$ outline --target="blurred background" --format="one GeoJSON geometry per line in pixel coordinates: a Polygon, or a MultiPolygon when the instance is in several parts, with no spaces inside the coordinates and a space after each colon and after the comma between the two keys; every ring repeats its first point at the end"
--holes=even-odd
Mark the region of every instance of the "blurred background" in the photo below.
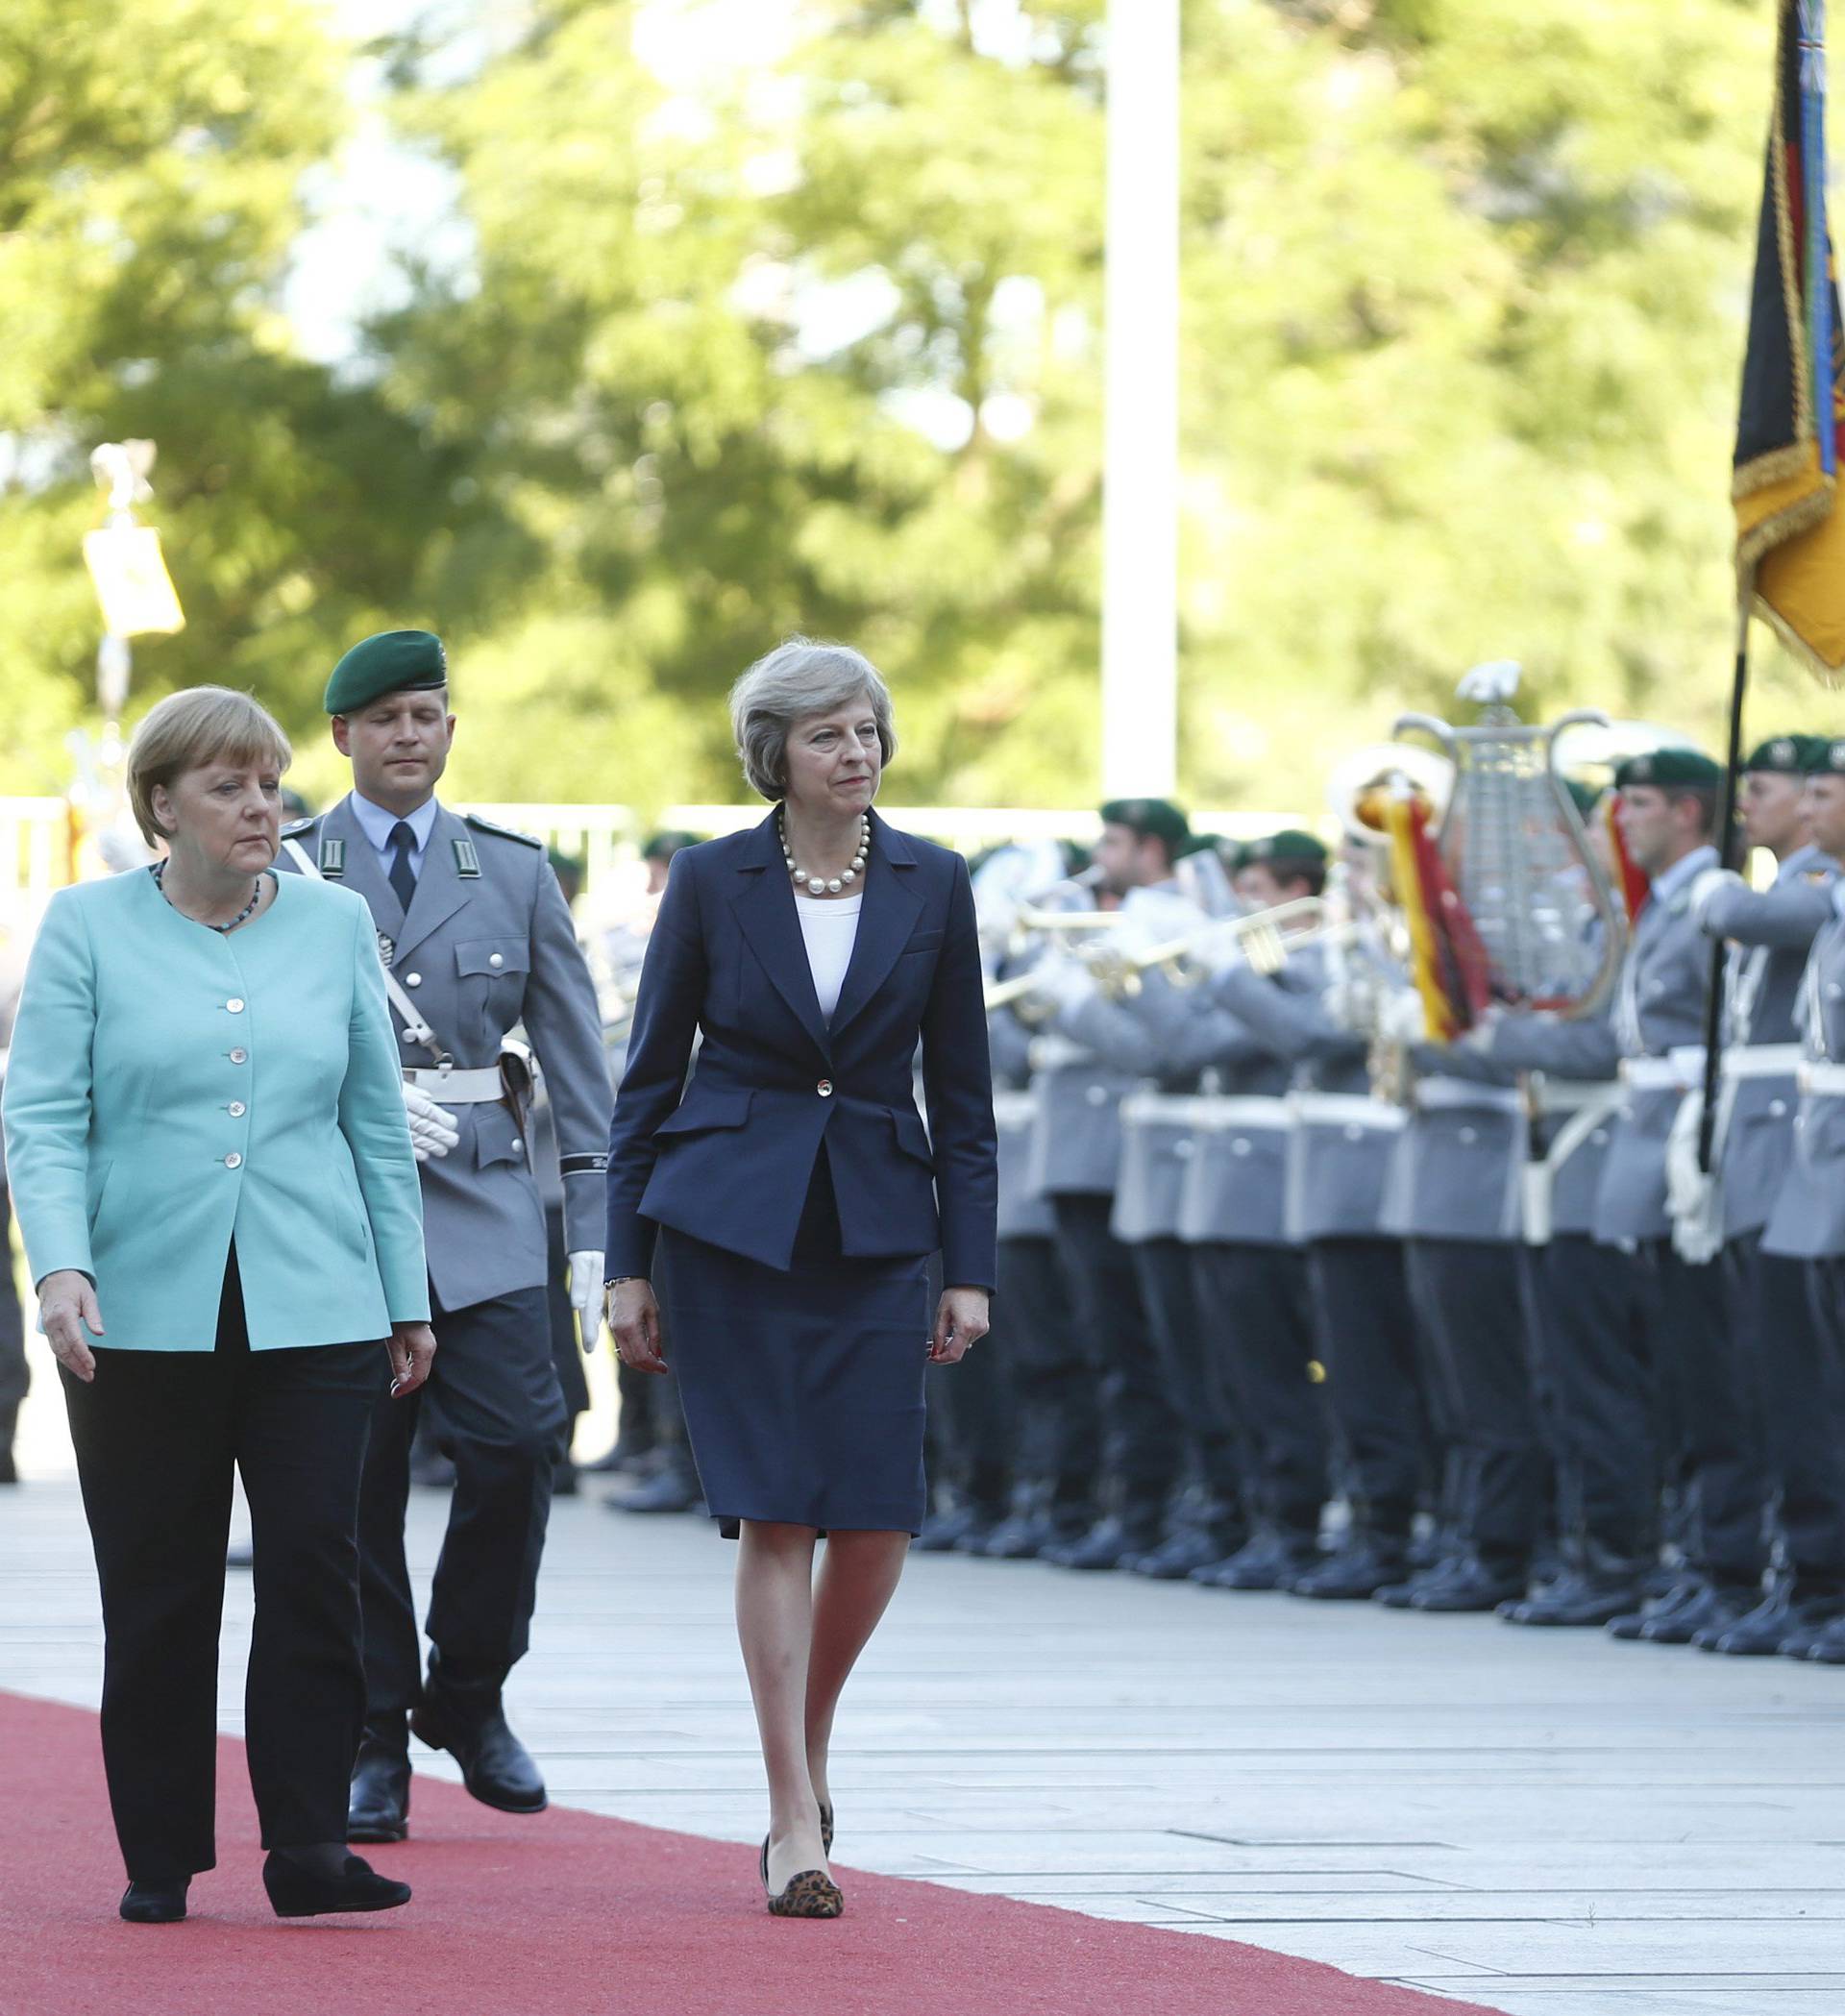
{"type": "MultiPolygon", "coordinates": [[[[0,795],[65,792],[71,729],[95,721],[99,616],[81,544],[105,510],[87,461],[99,441],[155,440],[150,502],[187,625],[136,642],[127,723],[171,687],[210,678],[253,689],[301,739],[294,783],[318,803],[339,788],[317,701],[337,653],[373,628],[427,625],[449,640],[462,727],[447,789],[459,801],[667,804],[741,799],[720,697],[742,665],[793,628],[854,640],[892,676],[905,743],[886,794],[893,805],[1077,806],[1097,796],[1104,144],[1102,0],[12,0],[0,24],[0,795]]],[[[1188,0],[1184,11],[1180,794],[1213,808],[1316,806],[1329,756],[1410,706],[1440,703],[1475,659],[1521,657],[1532,712],[1586,701],[1719,740],[1734,624],[1728,478],[1770,70],[1773,9],[1734,0],[1188,0]]],[[[1753,712],[1765,726],[1845,725],[1759,629],[1753,712]]]]}

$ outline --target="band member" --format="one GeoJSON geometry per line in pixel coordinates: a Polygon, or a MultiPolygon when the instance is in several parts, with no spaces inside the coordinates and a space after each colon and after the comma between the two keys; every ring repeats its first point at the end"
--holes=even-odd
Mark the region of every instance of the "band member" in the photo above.
{"type": "Polygon", "coordinates": [[[129,1880],[120,1916],[137,1924],[184,1919],[191,1876],[213,1866],[219,1621],[234,1476],[240,1471],[256,1532],[256,1609],[247,1680],[247,1758],[268,1856],[262,1878],[279,1916],[384,1909],[408,1902],[409,1887],[380,1877],[345,1849],[346,1784],[365,1710],[355,1518],[369,1419],[422,1385],[432,1354],[417,1181],[370,918],[351,895],[273,875],[287,744],[276,723],[247,696],[207,686],[161,700],[135,732],[127,779],[137,824],[165,859],[56,895],[33,952],[11,1055],[4,1109],[12,1171],[44,1329],[60,1365],[101,1587],[106,1636],[101,1732],[111,1806],[129,1880]]]}
{"type": "Polygon", "coordinates": [[[430,1601],[428,1679],[420,1684],[417,1624],[403,1542],[416,1408],[377,1404],[359,1519],[367,1690],[365,1733],[352,1784],[351,1839],[403,1839],[409,1803],[408,1733],[455,1757],[473,1796],[506,1812],[537,1812],[547,1804],[543,1778],[503,1714],[503,1682],[526,1650],[565,1412],[552,1357],[544,1215],[531,1165],[526,1071],[502,1042],[521,1022],[547,1080],[562,1174],[572,1298],[580,1321],[595,1322],[600,1282],[600,1195],[610,1096],[595,994],[566,904],[540,842],[444,809],[434,795],[455,737],[444,652],[432,634],[404,629],[364,639],[335,666],[323,700],[336,748],[353,762],[354,791],[323,816],[286,828],[279,866],[337,882],[365,897],[377,928],[422,1174],[430,1292],[441,1361],[427,1400],[456,1474],[449,1525],[430,1601]]]}
{"type": "Polygon", "coordinates": [[[896,830],[871,810],[895,737],[887,687],[858,652],[796,638],[753,665],[732,690],[732,722],[747,778],[776,809],[758,827],[677,854],[647,956],[609,1145],[609,1322],[625,1360],[678,1378],[695,1457],[711,1511],[739,1536],[737,1614],[770,1782],[771,1823],[759,1868],[772,1913],[833,1918],[844,1905],[827,1868],[832,1815],[827,1752],[841,1689],[891,1597],[923,1513],[923,1378],[927,1362],[952,1363],[984,1335],[995,1272],[996,1151],[977,927],[968,869],[959,856],[896,830]],[[930,1322],[928,1259],[939,1246],[945,1286],[930,1322]],[[920,1041],[929,1127],[918,1112],[911,1074],[920,1041]],[[816,1585],[815,1541],[824,1530],[828,1550],[816,1585]]]}

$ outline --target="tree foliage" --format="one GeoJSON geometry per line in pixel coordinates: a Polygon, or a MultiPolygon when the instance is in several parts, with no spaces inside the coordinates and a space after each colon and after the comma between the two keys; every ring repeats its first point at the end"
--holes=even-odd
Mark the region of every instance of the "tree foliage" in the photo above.
{"type": "MultiPolygon", "coordinates": [[[[460,267],[406,258],[406,298],[338,370],[300,356],[277,306],[310,171],[337,156],[349,62],[311,0],[142,0],[134,10],[14,0],[0,47],[0,579],[15,616],[0,781],[44,789],[89,686],[96,620],[77,544],[96,507],[84,461],[94,441],[135,432],[160,442],[157,509],[190,626],[137,653],[137,699],[204,676],[246,682],[307,731],[332,657],[368,627],[426,622],[450,638],[464,728],[454,783],[471,796],[660,800],[736,793],[722,692],[748,659],[791,629],[850,636],[891,673],[902,711],[897,799],[1069,802],[1095,794],[1101,425],[1102,0],[1000,9],[955,0],[818,0],[774,72],[714,65],[694,87],[669,86],[637,59],[627,0],[529,0],[517,12],[456,9],[392,46],[389,110],[401,141],[452,168],[473,252],[460,267]]],[[[1185,55],[1183,780],[1203,802],[1309,803],[1338,741],[1383,732],[1395,707],[1439,702],[1474,658],[1519,655],[1545,707],[1589,701],[1717,732],[1731,620],[1727,469],[1767,92],[1772,11],[1739,0],[1190,0],[1185,55]]],[[[1763,642],[1765,719],[1830,717],[1763,642]]],[[[335,775],[313,735],[308,781],[335,775]]]]}

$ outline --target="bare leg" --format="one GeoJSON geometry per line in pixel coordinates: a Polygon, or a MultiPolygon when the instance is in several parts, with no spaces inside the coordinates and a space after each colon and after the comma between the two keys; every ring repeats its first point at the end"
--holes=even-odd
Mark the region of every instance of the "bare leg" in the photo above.
{"type": "Polygon", "coordinates": [[[821,1845],[818,1802],[808,1773],[804,1716],[813,1632],[813,1558],[816,1537],[813,1527],[744,1520],[741,1527],[735,1592],[738,1631],[756,1714],[771,1800],[769,1880],[772,1891],[781,1891],[796,1874],[827,1866],[821,1845]]]}
{"type": "Polygon", "coordinates": [[[910,1541],[908,1533],[872,1530],[832,1533],[827,1540],[814,1596],[805,1709],[805,1752],[807,1772],[817,1802],[829,1805],[828,1757],[835,1714],[846,1681],[886,1610],[900,1579],[910,1541]]]}

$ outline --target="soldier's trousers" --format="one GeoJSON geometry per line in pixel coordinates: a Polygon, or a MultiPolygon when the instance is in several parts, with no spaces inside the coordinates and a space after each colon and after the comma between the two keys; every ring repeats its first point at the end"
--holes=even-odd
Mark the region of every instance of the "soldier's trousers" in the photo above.
{"type": "Polygon", "coordinates": [[[1422,1391],[1422,1376],[1399,1242],[1376,1237],[1345,1237],[1314,1242],[1306,1250],[1306,1269],[1317,1359],[1327,1368],[1326,1402],[1343,1453],[1354,1503],[1354,1522],[1362,1531],[1389,1539],[1407,1539],[1428,1471],[1429,1425],[1422,1391]]]}
{"type": "Polygon", "coordinates": [[[1017,1450],[1017,1411],[1013,1381],[1015,1312],[1007,1305],[1002,1260],[992,1331],[958,1364],[931,1367],[927,1383],[929,1473],[931,1484],[946,1480],[954,1486],[960,1499],[987,1519],[997,1519],[1005,1512],[1017,1450]]]}
{"type": "Polygon", "coordinates": [[[997,1246],[997,1294],[994,1308],[1000,1329],[999,1346],[1008,1365],[1016,1414],[1015,1472],[1019,1478],[1050,1487],[1053,1503],[1073,1515],[1090,1510],[1101,1459],[1101,1408],[1095,1371],[1082,1344],[1070,1281],[1051,1237],[1002,1238],[997,1246]]]}
{"type": "Polygon", "coordinates": [[[577,1318],[568,1294],[568,1260],[562,1203],[546,1204],[548,1268],[546,1294],[553,1360],[568,1418],[559,1456],[568,1457],[571,1428],[576,1416],[587,1411],[590,1403],[582,1352],[578,1345],[577,1318]]]}
{"type": "Polygon", "coordinates": [[[1112,1198],[1106,1194],[1061,1194],[1052,1199],[1059,1260],[1070,1284],[1077,1318],[1070,1334],[1071,1348],[1099,1391],[1105,1462],[1122,1517],[1150,1525],[1163,1512],[1181,1464],[1180,1434],[1155,1353],[1149,1352],[1149,1327],[1131,1253],[1111,1232],[1112,1198]]]}
{"type": "Polygon", "coordinates": [[[463,1679],[499,1680],[526,1651],[552,1494],[553,1470],[567,1417],[554,1370],[545,1290],[536,1287],[451,1311],[431,1294],[437,1349],[429,1386],[403,1400],[389,1397],[387,1367],[374,1410],[358,1511],[368,1719],[401,1713],[415,1705],[420,1689],[419,1639],[404,1542],[410,1446],[420,1408],[431,1410],[439,1444],[456,1465],[449,1522],[433,1581],[427,1631],[445,1666],[463,1679]]]}
{"type": "Polygon", "coordinates": [[[12,1249],[10,1191],[6,1183],[0,1180],[0,1261],[4,1261],[4,1278],[0,1280],[0,1412],[14,1407],[26,1397],[29,1385],[29,1370],[25,1351],[25,1331],[22,1312],[14,1285],[12,1249]]]}
{"type": "Polygon", "coordinates": [[[1193,1480],[1201,1487],[1210,1525],[1238,1530],[1224,1538],[1227,1550],[1239,1542],[1242,1528],[1259,1514],[1247,1468],[1253,1441],[1224,1376],[1224,1319],[1221,1310],[1197,1296],[1193,1249],[1175,1238],[1157,1238],[1129,1246],[1168,1400],[1193,1480]]]}
{"type": "Polygon", "coordinates": [[[1211,1242],[1191,1249],[1198,1304],[1215,1373],[1244,1443],[1251,1481],[1245,1496],[1251,1517],[1296,1538],[1316,1537],[1327,1490],[1326,1412],[1307,1368],[1316,1356],[1307,1260],[1301,1249],[1282,1245],[1211,1242]]]}
{"type": "Polygon", "coordinates": [[[1547,1492],[1547,1459],[1539,1438],[1521,1291],[1519,1248],[1510,1243],[1417,1238],[1406,1241],[1405,1265],[1413,1308],[1436,1354],[1466,1465],[1469,1496],[1465,1511],[1466,1539],[1485,1562],[1503,1572],[1525,1566],[1540,1536],[1547,1492]]]}

